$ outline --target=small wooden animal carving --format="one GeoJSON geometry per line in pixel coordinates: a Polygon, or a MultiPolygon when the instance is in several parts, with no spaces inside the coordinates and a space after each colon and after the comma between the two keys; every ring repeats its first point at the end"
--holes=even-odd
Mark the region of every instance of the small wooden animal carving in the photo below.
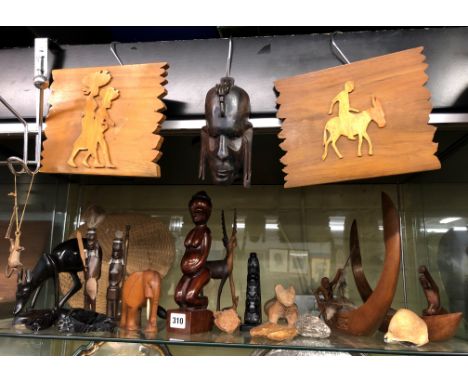
{"type": "Polygon", "coordinates": [[[140,325],[140,313],[148,298],[150,302],[150,313],[148,322],[145,331],[148,332],[157,332],[157,315],[159,302],[161,283],[161,277],[157,271],[150,270],[132,273],[127,279],[124,284],[122,292],[122,309],[120,327],[130,331],[139,329],[140,325]]]}
{"type": "Polygon", "coordinates": [[[296,295],[294,287],[290,286],[290,287],[286,289],[281,285],[279,284],[275,286],[275,293],[276,297],[266,302],[265,307],[265,312],[267,315],[270,323],[277,324],[279,319],[286,319],[289,327],[294,327],[298,317],[298,308],[295,302],[295,297],[296,295]]]}
{"type": "Polygon", "coordinates": [[[334,117],[327,121],[324,129],[323,138],[324,151],[322,156],[322,160],[326,159],[328,151],[328,145],[331,144],[337,156],[342,160],[343,156],[337,148],[336,143],[342,135],[351,140],[355,140],[356,134],[358,138],[358,157],[362,156],[361,149],[364,137],[368,144],[368,154],[373,156],[373,148],[371,140],[367,132],[367,128],[371,121],[375,121],[380,128],[386,125],[385,115],[383,111],[382,106],[375,96],[372,97],[372,107],[361,112],[349,106],[349,93],[354,90],[354,81],[347,81],[345,84],[345,89],[338,94],[333,100],[328,114],[331,114],[335,103],[339,102],[339,109],[338,116],[334,117]]]}

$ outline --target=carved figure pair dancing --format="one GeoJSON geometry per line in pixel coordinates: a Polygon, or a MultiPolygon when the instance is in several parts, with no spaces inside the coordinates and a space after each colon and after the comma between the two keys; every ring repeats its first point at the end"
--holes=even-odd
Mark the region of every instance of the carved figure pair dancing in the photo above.
{"type": "Polygon", "coordinates": [[[105,133],[109,127],[115,126],[114,122],[110,117],[108,111],[111,107],[113,101],[119,97],[119,90],[112,87],[108,87],[101,92],[101,88],[109,83],[112,77],[109,71],[103,70],[87,75],[83,80],[84,88],[81,90],[86,97],[85,107],[81,123],[82,128],[79,136],[74,142],[71,154],[67,162],[70,167],[77,167],[75,160],[80,151],[87,151],[82,161],[82,165],[86,167],[103,168],[116,168],[111,160],[108,145],[105,139],[105,133]],[[98,154],[99,148],[102,152],[104,159],[104,165],[101,161],[98,154]],[[98,103],[98,96],[101,95],[101,103],[98,103]],[[88,162],[91,157],[92,163],[88,162]]]}

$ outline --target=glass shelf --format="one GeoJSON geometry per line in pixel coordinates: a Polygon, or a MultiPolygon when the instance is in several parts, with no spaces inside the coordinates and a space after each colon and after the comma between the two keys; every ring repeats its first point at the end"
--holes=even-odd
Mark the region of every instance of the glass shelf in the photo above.
{"type": "Polygon", "coordinates": [[[168,334],[164,327],[164,322],[159,323],[159,332],[152,337],[140,331],[128,333],[118,330],[114,333],[62,333],[54,328],[36,332],[26,329],[12,328],[10,319],[2,319],[0,323],[0,337],[9,337],[60,340],[100,341],[173,345],[183,345],[239,348],[266,349],[309,350],[340,352],[409,355],[468,355],[468,341],[455,338],[442,342],[433,342],[421,347],[408,346],[397,344],[384,344],[382,332],[370,337],[359,337],[336,333],[332,333],[330,338],[318,340],[299,336],[291,341],[276,342],[261,338],[252,338],[248,332],[237,332],[231,335],[221,332],[215,328],[210,332],[191,335],[168,334]]]}

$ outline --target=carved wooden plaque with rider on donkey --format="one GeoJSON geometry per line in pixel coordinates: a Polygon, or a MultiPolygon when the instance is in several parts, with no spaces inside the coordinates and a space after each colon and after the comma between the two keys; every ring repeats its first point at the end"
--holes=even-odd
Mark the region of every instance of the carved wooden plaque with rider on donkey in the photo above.
{"type": "Polygon", "coordinates": [[[158,133],[161,125],[165,118],[163,113],[165,106],[162,99],[166,94],[165,90],[167,62],[146,64],[54,70],[49,101],[51,108],[47,117],[46,139],[43,146],[41,172],[98,175],[156,177],[160,176],[160,166],[156,163],[162,154],[160,150],[163,139],[158,133]]]}
{"type": "Polygon", "coordinates": [[[284,140],[279,146],[287,153],[280,159],[284,166],[286,188],[431,170],[440,169],[440,163],[435,154],[438,145],[432,141],[436,128],[428,124],[429,114],[432,108],[429,90],[425,87],[428,77],[425,72],[427,66],[422,46],[341,66],[295,76],[275,81],[275,86],[279,94],[277,101],[279,108],[277,115],[283,121],[279,138],[284,140]]]}

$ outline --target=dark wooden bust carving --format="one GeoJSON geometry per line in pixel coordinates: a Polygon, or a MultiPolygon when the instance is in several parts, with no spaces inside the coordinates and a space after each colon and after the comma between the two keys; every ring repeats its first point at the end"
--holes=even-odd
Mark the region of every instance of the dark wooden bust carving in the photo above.
{"type": "Polygon", "coordinates": [[[211,245],[211,232],[207,225],[211,213],[212,207],[211,200],[205,191],[200,191],[192,197],[189,203],[189,208],[192,219],[195,226],[188,234],[185,239],[185,253],[181,261],[181,268],[183,275],[178,284],[175,291],[175,302],[182,308],[196,308],[203,309],[208,306],[208,298],[201,295],[203,288],[210,280],[210,273],[206,265],[211,245]]]}
{"type": "Polygon", "coordinates": [[[251,179],[251,151],[253,135],[252,126],[248,119],[250,112],[250,100],[246,91],[234,84],[234,77],[222,77],[219,84],[209,90],[206,96],[205,107],[206,124],[201,131],[201,148],[199,170],[199,177],[205,180],[205,164],[207,160],[213,183],[227,185],[231,184],[237,179],[243,179],[243,187],[249,187],[251,179]]]}

